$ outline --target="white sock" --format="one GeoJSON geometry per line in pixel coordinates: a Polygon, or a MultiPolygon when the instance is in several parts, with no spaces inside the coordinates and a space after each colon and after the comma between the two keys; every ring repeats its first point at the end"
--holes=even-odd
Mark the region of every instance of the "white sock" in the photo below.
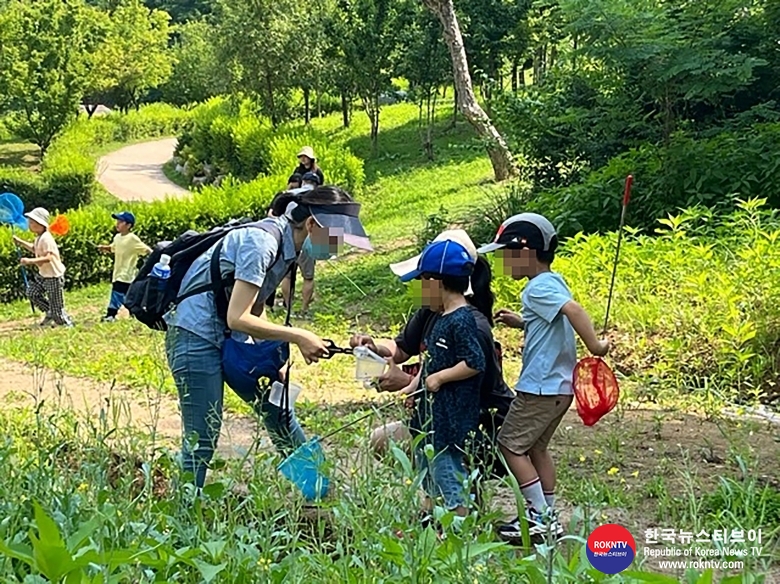
{"type": "Polygon", "coordinates": [[[544,498],[546,503],[549,508],[554,508],[555,504],[555,496],[554,492],[544,492],[544,498]]]}
{"type": "Polygon", "coordinates": [[[545,496],[541,484],[539,477],[525,484],[520,487],[522,493],[525,499],[529,502],[531,507],[536,511],[540,513],[544,511],[546,507],[545,496]]]}

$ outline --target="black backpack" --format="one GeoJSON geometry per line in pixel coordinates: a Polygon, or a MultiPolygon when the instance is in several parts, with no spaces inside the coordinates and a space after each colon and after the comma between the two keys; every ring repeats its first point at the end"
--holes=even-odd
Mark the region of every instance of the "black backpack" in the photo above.
{"type": "Polygon", "coordinates": [[[172,242],[159,242],[145,262],[129,288],[125,298],[125,305],[131,315],[151,329],[164,331],[168,328],[162,316],[185,299],[205,292],[214,291],[216,295],[217,312],[224,320],[227,310],[227,300],[224,291],[234,283],[233,273],[215,280],[212,276],[211,283],[192,289],[183,295],[178,295],[184,277],[193,262],[210,248],[217,244],[214,254],[217,266],[222,240],[231,230],[242,228],[255,228],[262,229],[272,234],[279,244],[275,262],[279,259],[283,245],[281,232],[276,224],[268,220],[254,221],[247,219],[236,220],[203,233],[192,230],[187,231],[172,242]],[[170,275],[161,288],[159,279],[151,277],[152,269],[164,253],[170,256],[170,275]]]}

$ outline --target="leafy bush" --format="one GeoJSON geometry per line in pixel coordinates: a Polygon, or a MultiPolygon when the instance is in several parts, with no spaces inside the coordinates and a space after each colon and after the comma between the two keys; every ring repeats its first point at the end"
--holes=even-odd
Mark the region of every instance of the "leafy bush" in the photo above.
{"type": "MultiPolygon", "coordinates": [[[[758,396],[777,397],[776,377],[780,368],[778,349],[780,337],[780,247],[780,214],[762,209],[765,199],[739,203],[739,210],[722,218],[705,209],[691,209],[677,216],[662,220],[655,237],[632,232],[623,242],[610,322],[613,347],[610,357],[620,371],[648,381],[639,390],[644,398],[674,397],[682,391],[691,392],[693,400],[703,408],[723,401],[751,401],[758,396]]],[[[552,267],[564,275],[576,299],[586,307],[599,328],[602,324],[614,255],[616,235],[578,235],[567,241],[552,267]]],[[[500,303],[516,307],[523,283],[501,277],[495,281],[500,303]]]]}
{"type": "MultiPolygon", "coordinates": [[[[524,186],[515,186],[501,206],[506,216],[523,211],[534,211],[545,215],[556,225],[561,235],[570,236],[580,232],[605,232],[617,227],[624,181],[627,174],[633,174],[635,178],[628,218],[628,224],[644,231],[652,229],[658,219],[683,208],[699,205],[718,211],[728,212],[735,208],[736,194],[743,198],[766,197],[769,206],[780,209],[780,124],[770,122],[736,132],[723,132],[712,138],[698,140],[681,134],[675,136],[667,147],[646,145],[614,158],[604,167],[590,174],[582,183],[536,193],[524,186]]],[[[494,230],[501,221],[489,213],[488,226],[482,227],[482,231],[494,230]]]]}
{"type": "Polygon", "coordinates": [[[328,183],[337,184],[351,192],[358,190],[364,181],[362,161],[356,157],[344,146],[333,142],[332,138],[300,124],[290,124],[274,130],[269,121],[257,115],[250,103],[245,100],[238,103],[234,100],[215,98],[193,109],[192,126],[180,137],[177,152],[188,164],[190,174],[194,174],[193,169],[200,169],[206,164],[217,166],[215,174],[229,174],[241,180],[251,180],[261,175],[282,176],[286,179],[297,165],[296,156],[302,145],[311,145],[315,151],[328,183]]]}
{"type": "Polygon", "coordinates": [[[287,132],[277,133],[269,143],[270,165],[269,170],[270,174],[288,177],[297,165],[296,156],[302,145],[311,145],[317,156],[317,162],[324,172],[326,183],[338,185],[344,188],[351,193],[359,190],[365,179],[362,160],[353,155],[345,146],[334,144],[332,138],[309,129],[299,128],[290,128],[287,132]]]}

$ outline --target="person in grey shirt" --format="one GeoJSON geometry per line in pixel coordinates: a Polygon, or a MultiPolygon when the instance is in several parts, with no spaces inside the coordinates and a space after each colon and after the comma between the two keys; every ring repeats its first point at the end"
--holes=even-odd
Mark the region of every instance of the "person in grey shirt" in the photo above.
{"type": "MultiPolygon", "coordinates": [[[[265,300],[273,293],[301,251],[306,250],[311,257],[330,257],[344,243],[368,250],[372,248],[358,218],[359,207],[345,191],[329,186],[302,193],[285,193],[275,201],[273,221],[281,233],[281,251],[277,238],[265,230],[250,227],[232,230],[221,240],[220,268],[223,275],[234,273],[235,283],[229,293],[226,317],[218,314],[214,292],[206,292],[185,298],[167,316],[166,353],[179,396],[183,423],[182,462],[185,473],[193,473],[196,486],[202,487],[221,430],[224,381],[221,350],[227,329],[233,338],[285,341],[298,346],[307,364],[317,361],[328,353],[326,345],[318,335],[304,329],[274,324],[264,317],[265,300]]],[[[280,416],[279,408],[270,403],[267,394],[261,406],[264,421],[275,444],[283,452],[289,452],[306,440],[294,416],[280,416]]],[[[191,264],[181,284],[179,295],[210,282],[210,264],[216,244],[191,264]]]]}

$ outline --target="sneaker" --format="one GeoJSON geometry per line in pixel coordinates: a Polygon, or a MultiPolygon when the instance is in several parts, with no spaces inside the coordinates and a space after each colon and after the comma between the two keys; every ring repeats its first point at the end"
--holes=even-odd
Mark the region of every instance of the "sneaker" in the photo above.
{"type": "MultiPolygon", "coordinates": [[[[529,536],[532,538],[545,537],[550,529],[556,538],[560,537],[564,534],[563,526],[559,523],[556,511],[548,511],[544,513],[539,513],[532,509],[526,510],[526,517],[528,522],[529,536]]],[[[522,540],[522,525],[519,516],[512,521],[506,524],[499,526],[497,530],[500,538],[507,540],[522,540]]]]}
{"type": "Polygon", "coordinates": [[[105,316],[102,318],[102,322],[116,322],[117,320],[115,316],[105,316]]]}

